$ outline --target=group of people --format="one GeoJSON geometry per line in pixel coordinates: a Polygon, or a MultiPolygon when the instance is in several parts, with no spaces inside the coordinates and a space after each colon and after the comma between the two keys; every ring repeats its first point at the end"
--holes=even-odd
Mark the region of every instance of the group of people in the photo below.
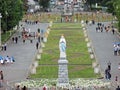
{"type": "Polygon", "coordinates": [[[103,32],[104,26],[105,25],[101,23],[97,23],[96,32],[103,32]]]}
{"type": "Polygon", "coordinates": [[[7,49],[7,43],[6,43],[4,44],[3,44],[1,49],[2,51],[6,51],[7,49]]]}
{"type": "Polygon", "coordinates": [[[16,89],[14,90],[28,90],[26,86],[23,86],[21,89],[20,85],[17,85],[16,89]]]}
{"type": "Polygon", "coordinates": [[[32,24],[30,25],[38,24],[38,23],[37,19],[36,21],[27,20],[26,18],[25,23],[28,24],[32,24]]]}
{"type": "Polygon", "coordinates": [[[113,49],[114,47],[114,54],[115,56],[120,55],[120,44],[114,44],[113,49]]]}
{"type": "Polygon", "coordinates": [[[114,29],[113,25],[109,25],[104,27],[106,32],[111,31],[112,31],[112,35],[113,34],[115,33],[115,29],[114,29]]]}
{"type": "Polygon", "coordinates": [[[105,25],[101,23],[97,23],[96,32],[103,32],[103,31],[107,32],[112,31],[113,35],[115,33],[115,29],[114,29],[113,25],[109,24],[110,25],[103,26],[105,25]]]}
{"type": "Polygon", "coordinates": [[[30,28],[26,29],[28,28],[23,27],[23,29],[21,33],[22,39],[23,39],[23,43],[25,43],[26,40],[30,40],[30,44],[31,43],[33,42],[33,38],[34,40],[36,36],[36,32],[31,32],[31,29],[30,28]]]}
{"type": "Polygon", "coordinates": [[[4,56],[6,57],[0,56],[0,64],[3,65],[8,63],[12,63],[16,61],[15,60],[13,56],[9,57],[11,56],[4,56]]]}
{"type": "Polygon", "coordinates": [[[93,20],[89,20],[91,21],[86,20],[85,22],[88,26],[88,23],[90,25],[94,25],[95,23],[95,21],[93,20]]]}
{"type": "Polygon", "coordinates": [[[17,44],[18,42],[18,37],[16,36],[17,37],[12,37],[12,41],[17,44]]]}

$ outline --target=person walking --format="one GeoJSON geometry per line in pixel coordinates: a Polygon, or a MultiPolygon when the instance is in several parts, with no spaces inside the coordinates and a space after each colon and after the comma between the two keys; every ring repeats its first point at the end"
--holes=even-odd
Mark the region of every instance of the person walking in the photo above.
{"type": "Polygon", "coordinates": [[[27,90],[27,87],[25,86],[21,89],[23,90],[27,90]]]}
{"type": "Polygon", "coordinates": [[[46,90],[46,87],[43,87],[43,90],[46,90]]]}
{"type": "Polygon", "coordinates": [[[107,63],[108,67],[109,72],[111,69],[111,63],[110,61],[107,63]]]}
{"type": "Polygon", "coordinates": [[[115,32],[114,28],[113,27],[112,30],[113,36],[115,32]]]}
{"type": "Polygon", "coordinates": [[[118,85],[116,89],[116,90],[120,90],[120,87],[118,85]]]}
{"type": "Polygon", "coordinates": [[[5,42],[4,47],[4,51],[8,50],[7,49],[7,44],[5,42]]]}
{"type": "Polygon", "coordinates": [[[118,44],[117,47],[118,51],[118,55],[120,55],[120,44],[118,44]]]}
{"type": "Polygon", "coordinates": [[[118,81],[118,76],[116,76],[115,79],[115,81],[118,81]]]}
{"type": "Polygon", "coordinates": [[[3,52],[4,48],[4,45],[2,43],[2,47],[1,49],[3,52]]]}
{"type": "Polygon", "coordinates": [[[111,74],[108,70],[108,80],[111,80],[111,74]]]}
{"type": "Polygon", "coordinates": [[[15,90],[22,90],[20,88],[20,84],[19,86],[18,84],[15,90]]]}
{"type": "Polygon", "coordinates": [[[13,36],[12,38],[12,42],[14,42],[15,38],[13,36]]]}
{"type": "Polygon", "coordinates": [[[118,70],[120,70],[120,62],[118,65],[118,70]]]}
{"type": "Polygon", "coordinates": [[[105,70],[105,79],[110,80],[111,78],[110,70],[107,68],[105,70]]]}
{"type": "Polygon", "coordinates": [[[18,37],[15,37],[15,42],[17,45],[18,39],[18,37]]]}
{"type": "Polygon", "coordinates": [[[39,46],[39,42],[36,42],[36,48],[37,50],[39,46]]]}
{"type": "Polygon", "coordinates": [[[1,69],[0,74],[0,80],[3,81],[4,80],[3,71],[1,69]]]}
{"type": "Polygon", "coordinates": [[[3,77],[3,71],[1,69],[0,74],[0,87],[4,86],[2,84],[4,78],[3,77]]]}
{"type": "Polygon", "coordinates": [[[105,71],[105,79],[108,79],[108,68],[106,68],[105,71]]]}
{"type": "Polygon", "coordinates": [[[117,45],[114,45],[114,54],[116,57],[118,50],[118,49],[117,45]]]}

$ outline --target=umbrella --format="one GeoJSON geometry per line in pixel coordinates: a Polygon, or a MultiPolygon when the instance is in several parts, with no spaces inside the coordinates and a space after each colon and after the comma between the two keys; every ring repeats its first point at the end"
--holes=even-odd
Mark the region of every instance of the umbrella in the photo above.
{"type": "Polygon", "coordinates": [[[120,44],[120,42],[115,42],[112,44],[116,44],[116,45],[120,44]]]}
{"type": "Polygon", "coordinates": [[[0,60],[4,59],[3,58],[0,54],[0,60]]]}

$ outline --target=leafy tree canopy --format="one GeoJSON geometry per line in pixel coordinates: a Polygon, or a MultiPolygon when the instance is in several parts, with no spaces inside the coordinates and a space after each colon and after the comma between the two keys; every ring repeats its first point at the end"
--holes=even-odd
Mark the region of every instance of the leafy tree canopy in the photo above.
{"type": "Polygon", "coordinates": [[[50,0],[39,0],[40,7],[41,6],[42,6],[44,10],[48,8],[49,6],[49,4],[50,0]]]}
{"type": "Polygon", "coordinates": [[[10,30],[11,29],[19,23],[19,20],[21,20],[23,15],[23,2],[20,0],[0,0],[0,12],[2,16],[2,24],[1,22],[2,30],[5,31],[10,30]]]}

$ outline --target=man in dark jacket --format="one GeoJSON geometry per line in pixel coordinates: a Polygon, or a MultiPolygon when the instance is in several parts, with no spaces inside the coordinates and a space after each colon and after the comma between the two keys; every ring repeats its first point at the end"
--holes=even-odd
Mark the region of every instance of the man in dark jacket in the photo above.
{"type": "Polygon", "coordinates": [[[116,89],[116,90],[120,90],[120,89],[119,85],[116,89]]]}

